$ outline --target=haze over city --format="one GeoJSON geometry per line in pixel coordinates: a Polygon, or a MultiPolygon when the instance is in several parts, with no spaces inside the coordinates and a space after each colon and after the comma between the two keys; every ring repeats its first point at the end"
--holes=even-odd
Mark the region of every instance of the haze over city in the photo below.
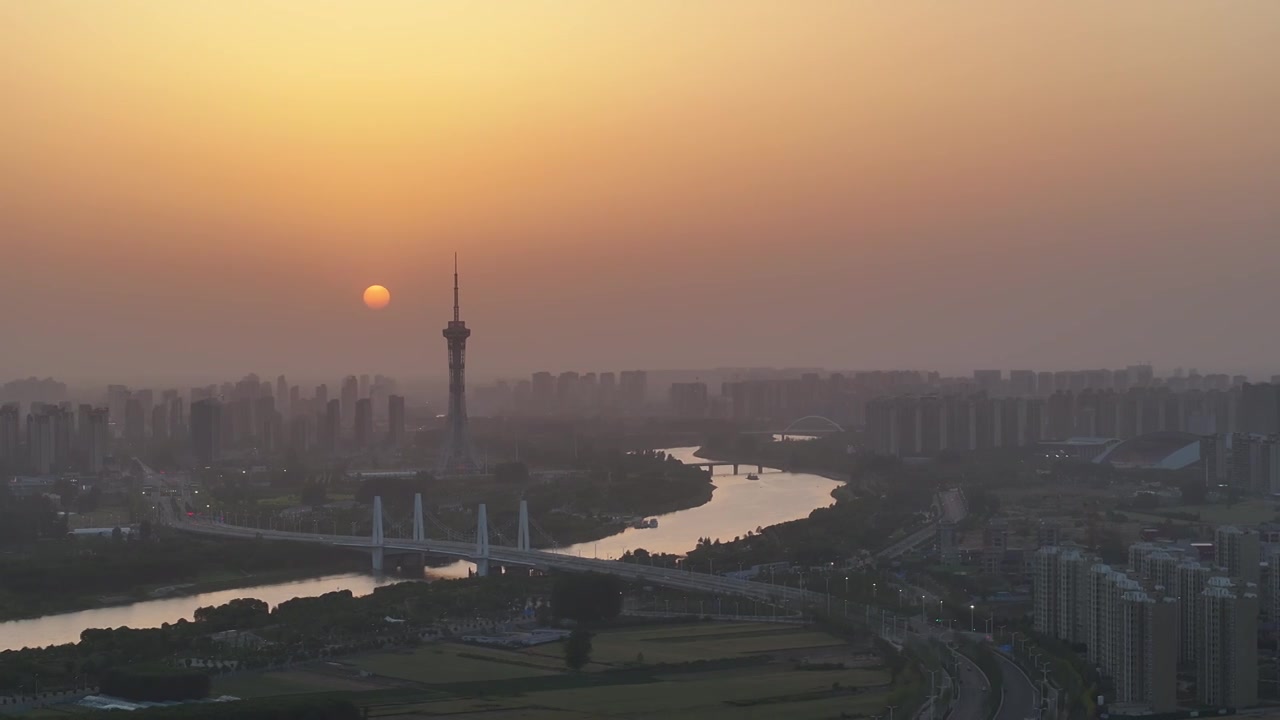
{"type": "Polygon", "coordinates": [[[1264,376],[1280,365],[1280,335],[1267,331],[1280,298],[1274,251],[1280,234],[1280,89],[1273,54],[1280,41],[1280,6],[1275,3],[839,3],[539,2],[500,6],[414,2],[328,3],[279,0],[213,3],[7,3],[0,7],[0,158],[0,280],[9,299],[0,332],[17,351],[0,358],[0,378],[48,374],[70,381],[220,378],[251,370],[333,379],[353,369],[442,377],[439,324],[449,310],[452,253],[459,252],[475,378],[561,368],[796,366],[837,368],[1118,367],[1141,360],[1264,376]],[[373,312],[359,298],[375,282],[391,290],[391,305],[373,312]]]}
{"type": "Polygon", "coordinates": [[[1280,4],[1273,0],[1195,1],[528,0],[488,3],[448,0],[14,0],[0,3],[0,485],[0,716],[201,720],[535,719],[1064,720],[1280,716],[1280,126],[1280,4]]]}

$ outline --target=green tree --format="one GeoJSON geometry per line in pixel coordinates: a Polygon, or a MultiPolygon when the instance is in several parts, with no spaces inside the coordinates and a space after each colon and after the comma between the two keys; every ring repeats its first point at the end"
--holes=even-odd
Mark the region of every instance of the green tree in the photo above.
{"type": "Polygon", "coordinates": [[[303,504],[313,506],[313,507],[323,505],[327,500],[326,490],[324,485],[318,482],[310,481],[303,486],[300,499],[303,504]]]}
{"type": "Polygon", "coordinates": [[[566,666],[575,671],[581,670],[589,662],[592,651],[592,632],[579,628],[572,631],[566,642],[564,648],[566,666]]]}
{"type": "Polygon", "coordinates": [[[574,574],[566,573],[557,576],[551,593],[551,607],[557,617],[572,619],[581,622],[590,622],[610,619],[618,615],[622,608],[622,583],[617,577],[595,573],[574,574]]]}
{"type": "Polygon", "coordinates": [[[1180,486],[1181,497],[1183,504],[1190,505],[1199,505],[1205,502],[1207,491],[1205,484],[1200,478],[1194,477],[1183,480],[1180,486]]]}
{"type": "Polygon", "coordinates": [[[883,660],[886,667],[890,670],[892,681],[896,682],[899,676],[906,667],[907,663],[903,653],[891,644],[878,637],[873,638],[873,644],[877,653],[883,660]]]}
{"type": "Polygon", "coordinates": [[[77,487],[72,485],[69,479],[61,477],[54,481],[53,489],[54,493],[60,497],[61,508],[68,509],[72,507],[77,495],[77,487]]]}
{"type": "Polygon", "coordinates": [[[1101,531],[1096,551],[1104,562],[1110,564],[1119,564],[1125,562],[1127,558],[1127,548],[1119,531],[1113,528],[1106,528],[1101,531]]]}

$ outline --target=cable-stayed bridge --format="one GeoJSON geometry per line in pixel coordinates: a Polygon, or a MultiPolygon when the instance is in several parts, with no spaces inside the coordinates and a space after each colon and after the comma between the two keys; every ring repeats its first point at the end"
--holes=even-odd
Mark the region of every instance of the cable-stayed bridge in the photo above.
{"type": "Polygon", "coordinates": [[[386,537],[384,528],[381,497],[374,498],[371,536],[312,533],[245,527],[202,518],[170,516],[166,520],[174,529],[200,534],[251,539],[258,538],[325,545],[370,553],[373,569],[380,572],[388,555],[425,554],[457,558],[475,563],[478,576],[488,575],[491,565],[513,566],[574,572],[594,572],[659,586],[730,595],[783,605],[814,603],[826,596],[809,590],[698,572],[577,556],[562,550],[541,550],[530,547],[530,524],[526,501],[521,501],[515,546],[493,543],[485,504],[480,504],[476,513],[477,525],[474,540],[426,538],[428,517],[422,510],[421,494],[415,496],[413,534],[407,538],[386,537]]]}

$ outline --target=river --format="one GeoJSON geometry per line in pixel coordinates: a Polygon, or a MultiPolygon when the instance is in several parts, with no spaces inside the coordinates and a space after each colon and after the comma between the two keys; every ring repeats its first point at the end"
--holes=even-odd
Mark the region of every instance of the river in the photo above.
{"type": "MultiPolygon", "coordinates": [[[[618,558],[627,551],[642,548],[651,552],[682,554],[694,548],[700,537],[728,540],[759,528],[805,517],[814,509],[832,504],[831,491],[840,484],[822,476],[786,472],[768,468],[755,480],[748,480],[745,474],[756,469],[744,464],[739,468],[744,474],[734,476],[730,467],[714,468],[713,481],[715,488],[711,501],[700,506],[657,517],[659,527],[648,529],[629,528],[618,534],[593,542],[583,543],[570,547],[566,551],[587,557],[618,558]]],[[[698,448],[674,448],[665,451],[682,462],[701,462],[694,454],[698,448]]]]}
{"type": "MultiPolygon", "coordinates": [[[[761,527],[806,517],[813,509],[832,504],[831,492],[840,483],[817,475],[787,472],[766,468],[757,480],[748,480],[745,475],[736,476],[727,468],[716,468],[712,479],[715,489],[711,501],[700,506],[659,516],[657,528],[629,529],[598,541],[579,544],[561,550],[586,557],[617,558],[628,550],[643,548],[649,551],[681,554],[693,548],[701,536],[728,540],[761,527]]],[[[190,620],[196,608],[222,604],[237,598],[254,597],[265,601],[272,606],[296,597],[308,597],[339,590],[350,590],[357,596],[371,593],[378,586],[404,581],[397,576],[377,577],[369,574],[351,573],[305,580],[168,598],[0,623],[0,651],[73,642],[77,642],[83,629],[127,626],[135,628],[155,627],[184,618],[190,620]]],[[[434,577],[464,576],[470,566],[464,562],[428,571],[434,577]]],[[[697,448],[673,448],[665,451],[683,462],[700,462],[694,455],[697,448]]],[[[744,465],[743,472],[755,469],[744,465]]]]}

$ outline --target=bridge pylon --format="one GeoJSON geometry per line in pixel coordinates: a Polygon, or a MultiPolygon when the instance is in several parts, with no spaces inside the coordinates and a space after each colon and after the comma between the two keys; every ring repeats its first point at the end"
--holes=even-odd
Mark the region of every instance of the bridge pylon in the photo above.
{"type": "Polygon", "coordinates": [[[417,542],[421,542],[426,540],[425,533],[425,527],[422,497],[422,493],[415,493],[414,499],[413,536],[413,540],[417,542]]]}
{"type": "Polygon", "coordinates": [[[373,504],[373,517],[371,541],[372,566],[375,572],[382,572],[384,568],[384,553],[385,537],[384,533],[382,500],[381,496],[375,496],[373,504]]]}
{"type": "Polygon", "coordinates": [[[519,504],[519,514],[517,538],[517,549],[527,551],[531,549],[530,543],[529,522],[527,500],[522,499],[519,504]]]}
{"type": "Polygon", "coordinates": [[[475,563],[478,576],[483,577],[488,575],[489,569],[490,543],[488,533],[487,508],[485,503],[480,503],[478,508],[477,521],[475,563]]]}

